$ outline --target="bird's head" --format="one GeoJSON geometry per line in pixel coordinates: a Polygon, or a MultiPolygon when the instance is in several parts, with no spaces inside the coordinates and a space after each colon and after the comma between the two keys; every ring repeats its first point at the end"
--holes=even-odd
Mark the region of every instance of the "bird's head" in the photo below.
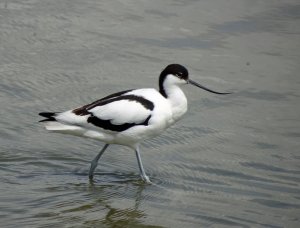
{"type": "Polygon", "coordinates": [[[160,91],[164,91],[165,88],[174,85],[178,85],[178,86],[186,84],[190,84],[207,91],[212,93],[224,95],[227,94],[231,94],[229,93],[225,93],[219,92],[209,89],[194,81],[189,78],[189,74],[187,69],[183,66],[179,64],[169,64],[161,73],[159,79],[159,83],[160,91]]]}

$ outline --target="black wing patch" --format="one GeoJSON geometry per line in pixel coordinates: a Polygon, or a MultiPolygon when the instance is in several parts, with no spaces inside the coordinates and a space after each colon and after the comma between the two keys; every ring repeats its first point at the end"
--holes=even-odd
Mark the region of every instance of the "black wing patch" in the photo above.
{"type": "Polygon", "coordinates": [[[115,96],[111,95],[105,98],[103,98],[90,104],[89,104],[73,110],[73,113],[77,114],[75,115],[80,115],[82,116],[90,114],[89,110],[98,106],[102,106],[113,102],[123,100],[134,101],[139,103],[145,107],[147,109],[152,111],[154,108],[154,103],[140,96],[132,95],[126,95],[120,96],[125,93],[130,91],[132,90],[127,90],[129,91],[126,91],[118,93],[119,94],[115,96]]]}
{"type": "Polygon", "coordinates": [[[77,115],[83,116],[86,115],[90,115],[92,116],[88,117],[87,122],[92,124],[103,129],[112,131],[121,132],[135,126],[142,125],[147,126],[149,121],[151,117],[151,115],[148,116],[143,122],[139,123],[125,123],[117,125],[118,124],[113,124],[112,125],[111,120],[106,120],[100,119],[100,118],[93,115],[89,110],[90,110],[98,106],[103,106],[110,103],[118,101],[125,100],[139,103],[140,104],[145,108],[151,111],[154,109],[154,103],[140,96],[134,95],[133,94],[127,95],[122,95],[133,90],[126,90],[128,91],[124,91],[110,95],[94,102],[90,104],[83,106],[72,111],[77,115]]]}
{"type": "Polygon", "coordinates": [[[131,90],[125,90],[127,91],[123,91],[112,94],[98,100],[90,104],[88,104],[73,110],[73,113],[76,113],[74,114],[82,116],[90,114],[88,111],[88,109],[90,109],[99,105],[104,101],[106,100],[110,100],[111,98],[118,97],[128,92],[133,91],[131,90]]]}
{"type": "MultiPolygon", "coordinates": [[[[135,126],[142,125],[147,126],[150,118],[151,118],[151,114],[146,118],[144,122],[138,123],[126,123],[118,125],[116,124],[112,124],[110,120],[104,120],[97,117],[93,115],[91,115],[86,121],[96,126],[104,129],[113,131],[120,132],[124,131],[130,128],[135,126]]],[[[87,112],[90,114],[93,114],[89,112],[87,111],[89,110],[97,106],[102,106],[108,104],[112,102],[123,100],[129,100],[127,101],[137,102],[144,106],[147,109],[152,111],[154,108],[154,104],[150,101],[142,97],[134,95],[126,95],[122,96],[116,97],[109,99],[100,101],[100,102],[96,104],[86,108],[87,112]]]]}
{"type": "Polygon", "coordinates": [[[52,112],[43,112],[39,113],[39,115],[46,118],[46,119],[41,120],[38,122],[52,121],[56,121],[55,117],[56,113],[52,112]]]}
{"type": "Polygon", "coordinates": [[[89,117],[87,120],[87,122],[91,123],[96,126],[104,129],[107,130],[113,131],[120,132],[124,131],[130,128],[135,126],[142,125],[147,126],[150,118],[151,118],[151,115],[149,115],[147,119],[144,122],[140,123],[126,123],[119,125],[112,124],[110,120],[103,120],[98,118],[94,116],[89,117]]]}
{"type": "Polygon", "coordinates": [[[104,100],[98,104],[94,106],[90,107],[87,108],[90,109],[91,109],[97,106],[101,106],[117,101],[123,100],[134,101],[139,103],[145,107],[147,109],[152,111],[154,108],[154,103],[140,96],[132,95],[123,95],[125,96],[121,96],[106,100],[104,100]]]}

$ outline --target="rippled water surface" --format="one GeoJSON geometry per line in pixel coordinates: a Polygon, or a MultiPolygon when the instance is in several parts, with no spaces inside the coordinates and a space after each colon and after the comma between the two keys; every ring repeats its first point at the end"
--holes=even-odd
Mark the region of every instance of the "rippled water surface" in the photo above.
{"type": "Polygon", "coordinates": [[[232,0],[190,1],[171,0],[158,2],[149,1],[45,0],[0,0],[0,130],[0,213],[1,227],[228,227],[300,227],[300,123],[299,63],[300,55],[300,4],[297,0],[275,1],[232,0]],[[104,143],[70,136],[49,133],[38,123],[40,111],[59,111],[74,108],[120,90],[143,87],[157,87],[157,79],[160,72],[167,64],[177,62],[188,67],[192,79],[218,91],[234,91],[233,95],[219,96],[191,87],[184,88],[189,101],[189,111],[183,119],[159,137],[144,143],[141,148],[144,165],[147,173],[153,181],[153,185],[145,185],[140,180],[134,152],[127,148],[113,145],[104,154],[97,169],[94,182],[88,180],[89,163],[102,147],[104,143]]]}

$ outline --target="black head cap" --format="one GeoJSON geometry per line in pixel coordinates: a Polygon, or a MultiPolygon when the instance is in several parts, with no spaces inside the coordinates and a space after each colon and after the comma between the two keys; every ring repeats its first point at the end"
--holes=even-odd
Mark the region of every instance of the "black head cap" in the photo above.
{"type": "Polygon", "coordinates": [[[165,79],[167,75],[171,74],[181,79],[188,80],[188,70],[183,66],[179,64],[169,64],[161,73],[159,79],[159,84],[160,92],[163,96],[167,97],[167,96],[164,90],[163,85],[165,79]]]}
{"type": "Polygon", "coordinates": [[[176,76],[182,79],[187,80],[188,78],[188,70],[183,66],[179,64],[171,64],[169,65],[162,71],[161,76],[163,75],[165,76],[169,74],[175,75],[176,76]]]}

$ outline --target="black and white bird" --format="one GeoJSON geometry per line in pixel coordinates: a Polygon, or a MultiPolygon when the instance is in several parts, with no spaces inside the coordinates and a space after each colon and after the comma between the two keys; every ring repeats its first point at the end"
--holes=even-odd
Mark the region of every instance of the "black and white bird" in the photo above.
{"type": "Polygon", "coordinates": [[[170,64],[161,73],[159,79],[159,90],[151,88],[147,88],[128,90],[112,94],[89,104],[70,110],[63,112],[43,112],[38,114],[46,118],[40,121],[44,123],[46,129],[51,131],[96,139],[105,143],[104,147],[92,161],[89,172],[89,178],[92,179],[99,160],[101,156],[110,144],[117,144],[126,146],[131,148],[135,151],[141,177],[146,182],[150,183],[150,179],[146,174],[143,167],[139,150],[139,146],[143,141],[154,137],[162,133],[165,129],[169,127],[179,120],[187,112],[187,99],[180,87],[186,84],[190,84],[210,92],[217,94],[230,94],[228,93],[222,93],[211,90],[189,79],[188,71],[184,66],[177,64],[170,64]]]}

